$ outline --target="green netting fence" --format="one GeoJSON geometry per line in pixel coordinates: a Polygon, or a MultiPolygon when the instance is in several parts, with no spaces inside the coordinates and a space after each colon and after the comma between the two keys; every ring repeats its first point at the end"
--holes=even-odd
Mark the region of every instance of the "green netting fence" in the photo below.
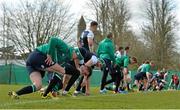
{"type": "MultiPolygon", "coordinates": [[[[31,84],[31,82],[29,78],[29,76],[27,72],[26,67],[12,64],[8,64],[10,65],[6,65],[0,66],[0,84],[31,84]]],[[[91,78],[91,86],[99,86],[101,81],[102,73],[100,70],[94,70],[91,78]]],[[[175,71],[171,70],[171,72],[170,70],[167,78],[167,81],[170,82],[171,76],[172,74],[177,73],[178,73],[179,77],[180,76],[180,72],[175,71]]],[[[43,80],[43,84],[47,84],[48,78],[47,80],[47,76],[45,76],[43,80]]],[[[131,76],[132,80],[134,78],[134,74],[136,74],[136,71],[131,71],[131,76]]],[[[107,77],[110,78],[110,76],[107,77]]],[[[155,74],[155,71],[154,72],[155,74]]]]}

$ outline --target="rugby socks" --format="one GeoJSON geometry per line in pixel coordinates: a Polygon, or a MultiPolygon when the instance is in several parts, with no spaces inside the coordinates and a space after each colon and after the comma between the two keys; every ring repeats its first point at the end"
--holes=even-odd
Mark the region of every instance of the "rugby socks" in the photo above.
{"type": "Polygon", "coordinates": [[[84,79],[83,75],[80,79],[79,83],[76,89],[76,91],[81,91],[81,84],[83,81],[83,77],[84,79]]]}
{"type": "Polygon", "coordinates": [[[105,86],[106,81],[108,74],[108,70],[109,72],[108,68],[104,68],[103,75],[102,77],[100,90],[103,90],[105,86]]]}
{"type": "Polygon", "coordinates": [[[130,89],[130,85],[131,84],[127,83],[127,88],[128,92],[130,89]]]}
{"type": "Polygon", "coordinates": [[[86,93],[86,86],[82,87],[81,91],[82,93],[86,93]]]}
{"type": "MultiPolygon", "coordinates": [[[[55,75],[54,76],[52,80],[51,80],[48,86],[43,95],[45,97],[46,97],[48,93],[52,91],[52,90],[55,86],[57,83],[57,82],[61,81],[61,78],[59,76],[55,75]]],[[[59,85],[61,86],[63,85],[59,85]]],[[[59,87],[61,88],[63,87],[59,87]]]]}
{"type": "Polygon", "coordinates": [[[86,91],[86,86],[82,87],[81,85],[83,81],[84,77],[81,77],[81,78],[78,85],[76,89],[76,91],[82,91],[80,92],[85,93],[86,91]]]}
{"type": "Polygon", "coordinates": [[[120,84],[120,79],[117,75],[116,81],[115,85],[116,84],[115,92],[119,92],[118,91],[120,84]]]}
{"type": "Polygon", "coordinates": [[[35,92],[36,92],[36,86],[34,85],[30,85],[32,86],[28,86],[23,88],[16,92],[17,95],[21,95],[28,94],[35,92]]]}
{"type": "Polygon", "coordinates": [[[80,75],[80,73],[75,73],[71,78],[68,83],[68,84],[65,89],[65,91],[69,91],[72,86],[78,78],[80,75]]]}

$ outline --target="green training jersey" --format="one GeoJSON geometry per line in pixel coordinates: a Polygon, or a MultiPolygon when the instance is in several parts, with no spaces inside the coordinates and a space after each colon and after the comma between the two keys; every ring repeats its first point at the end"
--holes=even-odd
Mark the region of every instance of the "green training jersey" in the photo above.
{"type": "Polygon", "coordinates": [[[151,68],[150,64],[143,64],[141,68],[141,71],[139,72],[150,72],[150,68],[151,68]]]}
{"type": "Polygon", "coordinates": [[[97,56],[102,59],[108,59],[112,61],[114,62],[112,63],[115,63],[115,59],[114,50],[115,50],[114,45],[111,39],[107,38],[106,38],[100,42],[97,50],[97,56]]]}
{"type": "Polygon", "coordinates": [[[123,57],[116,57],[116,63],[114,63],[120,67],[127,68],[130,62],[129,57],[125,56],[121,56],[123,57]]]}
{"type": "Polygon", "coordinates": [[[40,45],[42,46],[37,47],[37,50],[41,51],[42,53],[50,55],[53,61],[61,64],[62,63],[66,61],[67,60],[71,60],[72,58],[73,51],[74,51],[73,47],[68,46],[64,41],[56,37],[51,37],[48,43],[46,44],[40,45]]]}

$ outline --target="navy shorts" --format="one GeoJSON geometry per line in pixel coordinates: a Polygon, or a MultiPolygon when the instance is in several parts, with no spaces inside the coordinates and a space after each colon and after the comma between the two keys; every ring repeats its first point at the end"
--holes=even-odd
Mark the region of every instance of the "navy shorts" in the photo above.
{"type": "Polygon", "coordinates": [[[76,69],[75,65],[73,63],[72,65],[70,61],[69,63],[66,63],[65,66],[65,74],[69,75],[80,74],[80,71],[76,69]]]}
{"type": "Polygon", "coordinates": [[[48,65],[46,64],[45,60],[47,59],[47,55],[46,55],[41,52],[37,50],[34,50],[34,51],[30,53],[27,59],[26,63],[26,67],[28,71],[29,75],[33,72],[40,72],[42,77],[44,77],[45,73],[45,69],[49,67],[54,65],[56,63],[52,62],[52,64],[48,65]]]}
{"type": "Polygon", "coordinates": [[[140,80],[147,79],[146,74],[146,72],[141,72],[137,73],[134,77],[134,79],[139,81],[140,80]]]}

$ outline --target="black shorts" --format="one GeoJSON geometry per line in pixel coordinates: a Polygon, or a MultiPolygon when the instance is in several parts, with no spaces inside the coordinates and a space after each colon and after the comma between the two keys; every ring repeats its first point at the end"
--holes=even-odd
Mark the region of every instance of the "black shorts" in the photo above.
{"type": "Polygon", "coordinates": [[[141,72],[137,73],[134,77],[134,79],[139,81],[140,80],[147,79],[146,74],[146,72],[141,72]]]}
{"type": "Polygon", "coordinates": [[[80,74],[80,71],[76,69],[75,65],[68,63],[66,63],[64,67],[65,67],[65,74],[69,75],[80,74]]]}
{"type": "Polygon", "coordinates": [[[54,65],[56,63],[52,62],[52,64],[48,65],[46,64],[45,60],[47,59],[47,55],[46,55],[41,52],[37,50],[34,50],[34,51],[30,53],[27,59],[26,63],[26,67],[28,71],[29,75],[33,72],[40,72],[42,77],[44,77],[45,73],[45,69],[49,67],[54,65]]]}

